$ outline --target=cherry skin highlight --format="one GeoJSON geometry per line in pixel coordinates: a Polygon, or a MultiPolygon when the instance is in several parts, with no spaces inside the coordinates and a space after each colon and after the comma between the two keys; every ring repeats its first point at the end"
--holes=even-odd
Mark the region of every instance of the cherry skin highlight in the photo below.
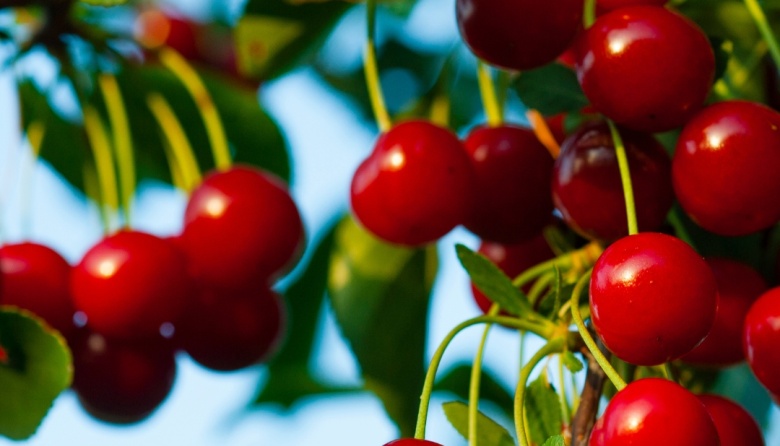
{"type": "Polygon", "coordinates": [[[703,403],[712,418],[718,433],[720,440],[720,446],[764,446],[765,444],[761,430],[757,422],[743,407],[727,398],[718,395],[710,394],[698,395],[698,399],[703,403]]]}
{"type": "Polygon", "coordinates": [[[777,322],[780,318],[780,287],[775,287],[765,292],[755,301],[746,315],[743,336],[743,346],[747,362],[758,380],[777,400],[777,395],[780,395],[780,376],[777,372],[777,368],[780,363],[780,326],[777,322]]]}

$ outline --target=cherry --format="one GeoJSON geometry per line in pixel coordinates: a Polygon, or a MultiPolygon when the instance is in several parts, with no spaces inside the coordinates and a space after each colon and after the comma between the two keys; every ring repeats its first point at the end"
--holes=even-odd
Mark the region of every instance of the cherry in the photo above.
{"type": "Polygon", "coordinates": [[[553,206],[548,187],[551,177],[553,158],[530,130],[510,125],[504,125],[497,127],[479,127],[471,131],[464,144],[474,166],[477,178],[477,201],[464,226],[480,238],[504,244],[517,243],[537,235],[549,221],[552,214],[553,206]]]}
{"type": "Polygon", "coordinates": [[[395,440],[385,444],[384,446],[442,446],[441,444],[426,440],[420,439],[407,438],[395,440]]]}
{"type": "Polygon", "coordinates": [[[154,8],[149,8],[139,13],[134,25],[134,35],[136,40],[146,47],[151,48],[157,48],[167,46],[175,50],[188,60],[197,61],[201,59],[201,44],[199,35],[203,33],[201,29],[203,25],[181,16],[171,11],[154,8]]]}
{"type": "Polygon", "coordinates": [[[635,365],[657,365],[677,358],[689,352],[701,342],[711,329],[715,317],[717,301],[717,285],[712,271],[705,261],[686,243],[674,237],[659,233],[640,233],[622,238],[606,248],[594,266],[590,286],[590,307],[593,326],[607,348],[619,358],[635,365]]]}
{"type": "Polygon", "coordinates": [[[302,221],[297,207],[282,181],[271,173],[253,167],[236,165],[227,170],[211,172],[192,193],[185,211],[184,224],[180,243],[187,255],[191,274],[202,283],[213,287],[242,290],[261,286],[284,272],[299,256],[303,246],[304,232],[302,221]]]}
{"type": "Polygon", "coordinates": [[[664,6],[669,0],[596,0],[597,13],[602,14],[613,10],[630,6],[647,5],[664,6]]]}
{"type": "Polygon", "coordinates": [[[362,162],[355,172],[351,185],[351,207],[356,218],[364,227],[378,237],[388,242],[402,245],[417,246],[434,242],[467,219],[475,201],[475,173],[465,149],[456,135],[448,130],[426,121],[404,121],[380,136],[370,156],[362,162]]]}
{"type": "Polygon", "coordinates": [[[529,0],[456,0],[456,16],[461,36],[470,49],[480,58],[491,64],[510,70],[525,70],[539,67],[553,61],[568,48],[580,28],[584,4],[583,0],[559,0],[552,2],[529,0]]]}
{"type": "Polygon", "coordinates": [[[710,394],[700,395],[697,398],[704,404],[712,419],[718,432],[721,446],[764,446],[765,444],[760,427],[756,421],[742,406],[722,396],[710,394]]]}
{"type": "MultiPolygon", "coordinates": [[[[617,158],[609,128],[605,122],[595,122],[584,126],[565,140],[554,166],[552,180],[552,196],[556,207],[561,213],[567,225],[586,238],[611,241],[627,235],[627,213],[617,158]]],[[[674,199],[671,177],[671,162],[664,149],[652,135],[621,128],[620,132],[626,151],[635,199],[638,226],[640,231],[658,230],[664,222],[674,199]]]]}
{"type": "Polygon", "coordinates": [[[688,215],[698,224],[709,231],[728,236],[745,235],[768,227],[780,220],[780,178],[777,174],[777,168],[780,164],[780,114],[762,104],[736,100],[718,103],[708,107],[696,115],[684,128],[679,138],[672,164],[673,185],[679,202],[688,215]]]}
{"type": "Polygon", "coordinates": [[[704,365],[725,366],[735,364],[745,359],[742,347],[742,335],[745,317],[751,305],[767,288],[767,284],[759,273],[748,265],[732,260],[724,258],[708,258],[707,262],[714,274],[717,284],[719,296],[715,319],[711,330],[703,342],[692,351],[681,358],[683,361],[704,365]]]}
{"type": "Polygon", "coordinates": [[[73,317],[75,311],[69,288],[71,266],[58,252],[42,244],[30,242],[10,244],[0,247],[0,269],[2,276],[0,283],[0,304],[17,306],[33,312],[61,333],[66,334],[74,328],[73,317]]]}
{"type": "Polygon", "coordinates": [[[780,395],[780,374],[777,373],[780,362],[780,317],[780,287],[775,287],[765,292],[755,301],[746,315],[743,336],[743,346],[748,364],[758,380],[765,387],[775,396],[780,395]]]}
{"type": "Polygon", "coordinates": [[[190,355],[197,362],[208,369],[220,371],[234,371],[261,362],[275,351],[282,337],[285,320],[282,301],[279,295],[269,289],[262,289],[258,292],[246,292],[242,294],[224,293],[209,288],[200,292],[176,324],[174,337],[176,344],[190,355]]]}
{"type": "Polygon", "coordinates": [[[577,61],[576,68],[578,79],[585,94],[595,109],[616,122],[636,130],[654,132],[669,130],[684,124],[704,103],[713,82],[715,68],[714,53],[706,36],[696,24],[684,16],[661,7],[651,6],[634,6],[620,9],[599,17],[592,26],[581,35],[576,44],[577,61]]]}
{"type": "Polygon", "coordinates": [[[184,255],[172,242],[143,232],[127,230],[122,230],[103,239],[86,252],[79,264],[72,269],[71,291],[76,308],[85,313],[93,330],[109,337],[132,339],[158,336],[161,324],[175,320],[183,309],[189,289],[189,279],[184,255]]]}
{"type": "Polygon", "coordinates": [[[675,382],[659,378],[644,378],[630,383],[613,397],[602,415],[595,424],[589,440],[589,446],[656,446],[662,444],[668,446],[716,446],[720,444],[717,431],[712,419],[701,401],[693,394],[675,382]]]}
{"type": "Polygon", "coordinates": [[[129,424],[142,421],[161,405],[171,391],[176,376],[176,363],[171,346],[163,343],[130,342],[111,339],[87,330],[71,340],[70,344],[73,351],[74,367],[74,376],[73,387],[83,408],[97,419],[116,424],[129,424]]]}

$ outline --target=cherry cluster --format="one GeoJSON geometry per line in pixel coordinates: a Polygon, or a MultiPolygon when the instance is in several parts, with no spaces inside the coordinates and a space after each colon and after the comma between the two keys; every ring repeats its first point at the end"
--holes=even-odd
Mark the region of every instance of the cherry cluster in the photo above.
{"type": "Polygon", "coordinates": [[[73,353],[75,373],[73,387],[85,409],[99,419],[116,423],[133,423],[145,418],[166,399],[174,383],[177,351],[186,352],[194,361],[213,371],[233,371],[261,362],[271,354],[282,338],[285,324],[284,304],[271,285],[297,261],[305,238],[300,214],[284,183],[274,175],[257,168],[239,165],[210,173],[191,193],[185,212],[181,234],[166,238],[131,229],[121,229],[102,238],[72,267],[56,251],[37,243],[8,244],[0,248],[1,285],[0,304],[19,306],[37,314],[65,336],[73,353]]]}

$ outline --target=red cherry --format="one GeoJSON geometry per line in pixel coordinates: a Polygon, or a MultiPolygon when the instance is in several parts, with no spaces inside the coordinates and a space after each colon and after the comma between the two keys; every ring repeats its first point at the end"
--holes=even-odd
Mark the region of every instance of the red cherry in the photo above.
{"type": "Polygon", "coordinates": [[[17,306],[33,312],[59,331],[66,334],[74,328],[73,317],[75,311],[69,288],[71,267],[61,255],[49,247],[37,243],[25,242],[5,245],[0,250],[0,269],[2,273],[2,281],[0,281],[0,304],[17,306]]]}
{"type": "Polygon", "coordinates": [[[658,233],[640,233],[622,238],[606,248],[594,266],[590,286],[590,307],[593,326],[609,350],[622,360],[637,365],[657,365],[680,357],[695,348],[710,331],[715,317],[717,301],[717,286],[712,271],[703,259],[686,243],[674,237],[658,233]]]}
{"type": "Polygon", "coordinates": [[[530,130],[510,125],[504,125],[497,127],[478,127],[471,132],[464,143],[476,173],[477,181],[477,200],[464,226],[482,239],[505,244],[517,243],[537,235],[549,221],[552,214],[553,206],[548,187],[551,177],[553,158],[530,130]]]}
{"type": "Polygon", "coordinates": [[[111,337],[130,339],[159,336],[160,325],[174,321],[182,311],[189,289],[189,278],[184,255],[171,242],[143,232],[123,230],[105,238],[88,250],[78,265],[73,268],[71,279],[71,291],[76,308],[86,314],[90,327],[96,332],[111,337]]]}
{"type": "Polygon", "coordinates": [[[190,303],[187,309],[177,323],[174,337],[177,345],[185,351],[197,362],[207,368],[219,371],[234,371],[261,362],[275,351],[282,337],[285,319],[281,297],[269,289],[241,294],[234,294],[207,289],[201,291],[196,300],[190,303]]]}
{"type": "Polygon", "coordinates": [[[464,41],[475,55],[491,64],[510,70],[525,70],[539,67],[553,61],[569,47],[581,25],[583,7],[583,0],[558,0],[554,2],[531,0],[456,0],[456,15],[460,33],[464,41]]]}
{"type": "Polygon", "coordinates": [[[576,44],[577,60],[577,75],[584,92],[596,110],[618,123],[635,130],[654,132],[669,130],[684,124],[703,104],[711,88],[715,70],[714,53],[706,36],[696,24],[684,16],[661,7],[649,6],[637,6],[617,10],[599,17],[591,27],[581,35],[576,44]]]}
{"type": "Polygon", "coordinates": [[[701,401],[693,394],[675,382],[658,378],[646,378],[632,382],[616,394],[609,403],[604,413],[595,424],[589,440],[589,446],[709,446],[726,445],[719,442],[718,433],[712,419],[701,401]]]}
{"type": "Polygon", "coordinates": [[[188,60],[197,61],[201,59],[201,43],[199,39],[203,25],[172,12],[155,8],[150,8],[141,12],[136,19],[134,33],[135,39],[147,48],[159,48],[165,45],[175,50],[188,60]]]}
{"type": "Polygon", "coordinates": [[[699,395],[698,399],[704,404],[712,419],[718,432],[721,446],[764,446],[765,444],[760,427],[753,417],[740,405],[722,396],[706,394],[708,395],[699,395]]]}
{"type": "Polygon", "coordinates": [[[695,222],[709,231],[728,236],[745,235],[768,227],[780,220],[780,176],[776,174],[780,161],[780,114],[761,104],[744,101],[728,101],[715,104],[698,113],[684,128],[679,138],[672,164],[672,170],[674,189],[682,207],[695,222]]]}
{"type": "Polygon", "coordinates": [[[395,440],[385,444],[384,446],[443,446],[441,444],[426,440],[418,439],[413,439],[408,438],[402,439],[395,440]]]}
{"type": "Polygon", "coordinates": [[[725,366],[735,364],[745,359],[742,347],[742,335],[745,317],[751,305],[767,288],[767,284],[759,273],[748,265],[732,260],[724,258],[711,258],[706,260],[713,272],[717,283],[719,299],[715,319],[711,330],[703,342],[692,351],[681,358],[684,361],[704,365],[725,366]]]}
{"type": "Polygon", "coordinates": [[[210,173],[192,193],[186,208],[181,243],[187,255],[191,274],[201,282],[219,288],[242,290],[264,285],[287,269],[297,259],[303,246],[303,226],[298,209],[282,181],[270,173],[250,166],[234,166],[228,170],[210,173]]]}
{"type": "MultiPolygon", "coordinates": [[[[567,138],[562,145],[560,154],[555,162],[552,179],[552,195],[556,207],[561,213],[568,226],[586,238],[613,241],[628,234],[626,208],[618,163],[610,130],[605,122],[588,124],[567,138]]],[[[652,135],[620,128],[620,132],[626,151],[635,199],[639,231],[657,230],[664,222],[674,199],[671,177],[671,162],[665,150],[652,135]]]]}
{"type": "Polygon", "coordinates": [[[662,6],[666,4],[669,0],[597,0],[596,5],[598,13],[601,14],[609,12],[613,10],[630,6],[649,5],[662,6]]]}
{"type": "Polygon", "coordinates": [[[780,287],[775,287],[765,292],[755,301],[746,315],[743,336],[743,346],[748,364],[758,380],[765,387],[774,395],[780,395],[780,374],[777,367],[780,363],[780,314],[780,287]]]}
{"type": "Polygon", "coordinates": [[[351,187],[351,204],[354,215],[363,226],[378,237],[388,242],[403,245],[416,246],[434,242],[465,221],[471,211],[475,196],[475,174],[469,158],[458,137],[448,130],[425,121],[408,121],[396,125],[390,130],[380,136],[371,155],[360,164],[353,177],[351,187]]]}
{"type": "Polygon", "coordinates": [[[173,352],[169,345],[158,343],[144,343],[113,340],[98,334],[86,332],[81,334],[69,343],[73,351],[74,367],[74,376],[73,387],[83,408],[97,419],[111,423],[126,424],[140,422],[149,416],[168,396],[175,380],[176,364],[173,352]]]}

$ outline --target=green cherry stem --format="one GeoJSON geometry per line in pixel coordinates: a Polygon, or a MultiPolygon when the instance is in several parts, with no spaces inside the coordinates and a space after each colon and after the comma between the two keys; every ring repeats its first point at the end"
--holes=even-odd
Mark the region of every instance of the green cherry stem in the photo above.
{"type": "Polygon", "coordinates": [[[765,14],[758,1],[756,0],[743,0],[758,29],[769,48],[769,50],[776,67],[780,67],[780,47],[774,34],[773,31],[768,22],[765,14]]]}
{"type": "Polygon", "coordinates": [[[638,234],[638,228],[634,195],[629,166],[624,144],[616,125],[611,120],[607,120],[614,144],[619,167],[625,202],[628,224],[628,235],[638,234]]]}
{"type": "Polygon", "coordinates": [[[606,374],[617,390],[623,389],[626,385],[625,381],[623,380],[605,356],[601,352],[584,323],[579,307],[579,299],[584,289],[590,280],[592,270],[590,270],[580,278],[574,287],[570,301],[570,304],[573,320],[584,342],[596,361],[606,374]]]}
{"type": "Polygon", "coordinates": [[[108,135],[102,120],[96,110],[90,106],[85,106],[83,110],[84,124],[87,135],[93,154],[97,176],[98,188],[101,213],[105,233],[111,233],[112,225],[109,212],[117,209],[119,201],[111,147],[108,135]]]}
{"type": "Polygon", "coordinates": [[[597,242],[591,242],[581,248],[550,260],[538,264],[525,271],[513,279],[513,285],[517,287],[522,287],[534,279],[550,271],[555,267],[565,270],[576,268],[590,267],[600,255],[603,249],[597,242]]]}
{"type": "Polygon", "coordinates": [[[596,17],[596,0],[585,0],[584,5],[583,24],[586,29],[591,27],[595,21],[596,17]]]}
{"type": "Polygon", "coordinates": [[[488,65],[480,60],[477,63],[477,71],[478,85],[486,116],[487,124],[491,127],[496,127],[502,124],[503,119],[501,107],[499,103],[492,77],[488,65]]]}
{"type": "Polygon", "coordinates": [[[376,0],[367,0],[367,39],[364,54],[364,69],[370,101],[379,130],[383,133],[389,130],[393,125],[386,107],[381,85],[376,54],[375,40],[376,22],[376,0]]]}
{"type": "Polygon", "coordinates": [[[564,353],[558,355],[558,374],[560,390],[559,394],[561,407],[561,413],[564,424],[568,425],[571,421],[571,409],[566,394],[566,377],[564,363],[564,353]]]}
{"type": "MultiPolygon", "coordinates": [[[[484,352],[488,336],[493,325],[492,323],[486,323],[484,329],[474,360],[472,364],[469,387],[468,422],[468,442],[469,446],[477,446],[478,432],[478,410],[482,367],[484,352]]],[[[488,316],[496,316],[499,311],[499,305],[494,303],[488,312],[488,316]]]]}

